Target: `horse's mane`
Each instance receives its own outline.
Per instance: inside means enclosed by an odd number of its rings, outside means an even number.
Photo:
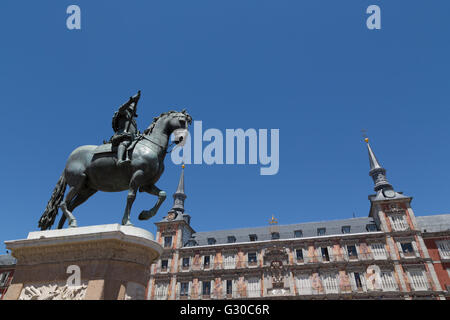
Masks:
[[[156,124],[160,119],[169,115],[173,113],[185,113],[190,119],[190,115],[187,114],[185,110],[181,111],[181,112],[173,110],[169,110],[171,111],[161,113],[159,116],[153,118],[153,121],[150,125],[144,132],[144,134],[151,134]]]

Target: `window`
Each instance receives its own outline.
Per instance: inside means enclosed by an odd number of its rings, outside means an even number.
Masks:
[[[169,283],[167,282],[162,282],[160,283],[156,283],[155,288],[155,297],[153,297],[157,300],[163,300],[167,299],[168,287]]]
[[[366,230],[369,232],[375,232],[377,231],[377,227],[376,224],[367,224],[366,226]]]
[[[273,240],[280,239],[280,234],[277,232],[272,232],[271,235]]]
[[[385,245],[382,243],[372,243],[371,246],[371,250],[376,260],[382,259],[386,259],[386,254]]]
[[[211,291],[211,282],[209,281],[203,281],[202,286],[202,295],[210,295]]]
[[[326,293],[338,293],[339,289],[337,273],[328,273],[323,275],[322,276],[322,281]]]
[[[227,241],[229,243],[235,243],[236,241],[236,237],[234,236],[228,236]]]
[[[172,245],[172,238],[171,236],[168,236],[164,237],[164,247],[166,248],[170,248]]]
[[[356,258],[358,257],[357,252],[356,246],[354,245],[347,245],[347,250],[349,258]]]
[[[397,289],[397,285],[394,279],[393,275],[391,271],[382,271],[380,275],[381,282],[381,286],[383,291],[396,291]]]
[[[326,247],[322,247],[321,250],[322,257],[322,261],[330,261],[329,257],[328,248]]]
[[[362,287],[361,277],[359,273],[358,272],[354,272],[354,278],[357,291],[362,290],[363,286]]]
[[[428,282],[425,274],[423,269],[415,268],[410,268],[408,271],[409,276],[412,288],[417,291],[421,291],[428,290]]]
[[[317,230],[317,234],[318,236],[322,236],[325,235],[326,231],[326,228],[318,228]]]
[[[247,283],[248,297],[260,297],[261,293],[260,286],[260,278],[254,277],[248,279]]]
[[[197,244],[196,240],[192,239],[191,239],[187,241],[186,246],[188,247],[192,247],[197,245]]]
[[[235,266],[235,255],[230,253],[226,253],[228,254],[224,254],[224,260],[223,258],[224,264],[224,268],[227,269],[233,269]]]
[[[232,295],[232,280],[226,280],[226,294],[228,295]]]
[[[402,251],[405,256],[411,256],[415,255],[415,253],[411,242],[404,242],[406,243],[401,243],[401,247]]]
[[[257,235],[256,234],[253,234],[249,235],[250,242],[251,241],[257,241]]]
[[[436,241],[436,242],[438,249],[439,252],[442,259],[450,259],[450,240],[444,240],[440,241]]]
[[[296,258],[297,260],[301,260],[302,262],[303,258],[303,250],[301,249],[296,249]]]
[[[0,287],[5,286],[6,286],[9,275],[9,272],[4,272],[0,274]]]
[[[189,291],[189,282],[182,282],[180,285],[180,296],[187,296]]]
[[[182,267],[185,268],[189,267],[190,263],[190,258],[188,257],[184,257],[182,261]]]
[[[343,226],[342,228],[342,232],[343,234],[347,234],[351,232],[350,231],[351,227],[349,226]]]
[[[168,265],[168,260],[161,260],[161,271],[167,271]]]
[[[312,294],[312,287],[311,283],[310,276],[309,274],[301,274],[296,277],[296,282],[298,290],[299,295],[307,295]]]
[[[203,260],[204,267],[209,267],[210,265],[210,256],[204,256],[204,262]]]
[[[390,218],[392,225],[393,230],[396,231],[403,231],[408,229],[408,225],[404,215],[399,215],[395,214],[397,215],[391,215]]]
[[[216,239],[214,238],[209,238],[207,239],[208,245],[214,245],[216,243]]]
[[[248,255],[248,263],[251,264],[256,264],[257,262],[257,256],[256,252],[249,252]]]
[[[299,238],[303,236],[302,231],[303,230],[295,230],[294,232],[294,236],[295,238]]]

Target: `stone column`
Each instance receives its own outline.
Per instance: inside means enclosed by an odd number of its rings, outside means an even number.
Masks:
[[[27,239],[20,240],[6,241],[6,246],[17,260],[16,270],[12,283],[3,299],[10,300],[52,300],[76,299],[81,300],[108,300],[145,299],[145,288],[148,284],[150,273],[150,265],[159,257],[163,250],[162,246],[155,242],[151,233],[143,229],[130,226],[122,226],[118,224],[92,226],[34,232],[30,232]]]

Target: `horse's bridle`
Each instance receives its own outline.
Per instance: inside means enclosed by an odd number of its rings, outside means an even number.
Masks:
[[[176,116],[176,118],[184,118],[185,122],[185,128],[187,131],[188,127],[188,123],[190,123],[189,118],[187,115],[182,115],[184,116]],[[164,147],[148,138],[147,135],[143,134],[141,137],[141,139],[145,139],[156,145],[160,147],[164,150]],[[177,143],[173,142],[167,146],[167,149],[172,146],[175,145],[170,151],[166,151],[166,155],[167,154],[173,151],[173,150],[176,146],[176,144]]]

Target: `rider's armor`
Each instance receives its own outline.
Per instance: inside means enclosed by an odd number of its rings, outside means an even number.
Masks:
[[[129,101],[121,106],[115,113],[112,120],[112,127],[115,132],[114,136],[110,139],[113,146],[117,146],[117,164],[119,165],[131,162],[126,151],[127,149],[135,138],[138,132],[136,122],[134,118],[137,117],[136,111],[137,109],[137,103],[139,99],[140,95],[140,90],[137,95],[133,97],[131,97]]]

